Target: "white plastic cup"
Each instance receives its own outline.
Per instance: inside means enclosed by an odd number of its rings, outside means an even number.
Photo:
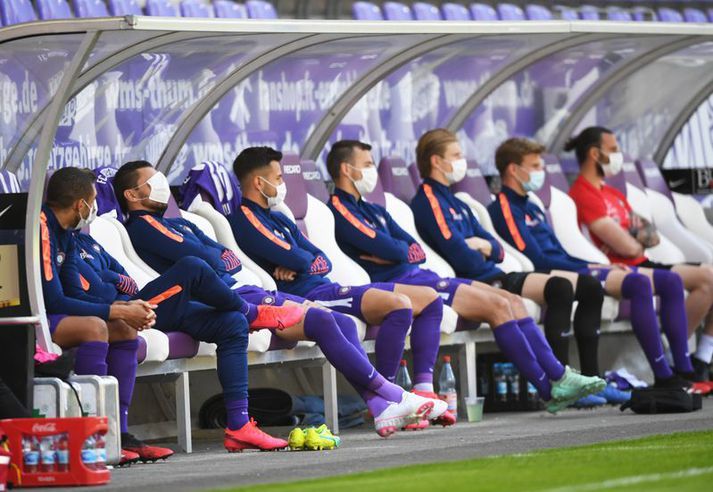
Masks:
[[[482,421],[483,415],[484,397],[466,397],[465,402],[468,422],[478,422]]]

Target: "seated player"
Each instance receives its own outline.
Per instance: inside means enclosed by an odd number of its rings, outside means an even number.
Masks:
[[[172,450],[149,447],[127,433],[126,418],[134,385],[136,368],[137,331],[154,327],[162,331],[182,331],[199,340],[217,344],[218,373],[225,395],[229,427],[226,431],[225,446],[230,451],[251,447],[277,449],[286,447],[286,441],[269,437],[247,419],[247,364],[248,320],[252,329],[292,326],[301,316],[303,310],[257,306],[248,303],[223,283],[206,263],[198,258],[188,257],[140,290],[120,265],[87,235],[76,236],[76,231],[89,224],[97,215],[95,177],[88,169],[64,168],[54,173],[49,182],[47,203],[42,216],[42,250],[44,291],[48,312],[92,317],[87,320],[108,320],[108,341],[120,345],[122,352],[115,353],[110,344],[107,354],[107,330],[97,321],[91,326],[60,321],[53,333],[60,346],[79,345],[76,371],[81,374],[106,374],[107,370],[119,380],[123,447],[138,454],[143,461],[171,456]]]
[[[413,423],[428,415],[439,417],[447,407],[445,403],[407,394],[399,387],[388,381],[372,366],[359,342],[355,324],[350,318],[313,306],[300,307],[306,302],[304,298],[285,294],[268,292],[255,286],[239,285],[233,276],[243,267],[234,253],[206,236],[192,222],[179,218],[167,218],[163,216],[167,205],[169,193],[167,179],[144,160],[123,165],[114,177],[113,187],[122,210],[130,212],[126,226],[137,252],[150,266],[160,272],[167,272],[192,256],[200,258],[222,279],[224,286],[229,286],[248,301],[265,306],[273,305],[298,306],[303,313],[295,324],[276,333],[280,337],[292,341],[311,340],[316,342],[332,365],[344,375],[363,397],[375,418],[375,429],[380,436],[387,437],[397,430]]]
[[[653,290],[659,295],[675,288],[686,289],[689,293],[685,302],[687,319],[688,335],[692,335],[697,327],[704,323],[704,331],[693,359],[695,374],[689,374],[690,362],[684,361],[684,349],[674,351],[677,369],[687,374],[688,378],[704,381],[710,379],[709,368],[713,354],[713,268],[709,265],[696,265],[688,264],[668,265],[650,261],[645,254],[645,249],[656,245],[660,240],[652,225],[633,212],[625,196],[617,190],[605,183],[605,176],[610,176],[622,171],[623,157],[615,136],[610,130],[600,127],[589,127],[567,143],[565,150],[574,150],[580,166],[580,173],[568,192],[576,204],[579,222],[588,228],[592,240],[609,258],[612,263],[620,263],[633,267],[654,269],[646,275],[653,279]],[[666,275],[663,271],[669,271],[678,275]]]
[[[544,184],[545,172],[541,156],[545,149],[539,144],[526,139],[515,138],[507,140],[499,146],[496,152],[495,161],[503,183],[502,191],[488,209],[498,234],[532,261],[537,271],[547,272],[569,279],[576,287],[587,274],[600,281],[606,294],[617,298],[630,300],[632,306],[631,321],[633,330],[645,353],[655,376],[655,385],[661,387],[687,385],[687,381],[674,376],[671,368],[665,358],[660,336],[659,324],[653,302],[652,282],[658,286],[656,293],[661,297],[661,321],[671,347],[677,369],[687,372],[690,368],[687,346],[687,331],[683,292],[680,278],[674,273],[667,270],[654,270],[641,268],[636,272],[620,266],[590,264],[567,253],[548,224],[544,212],[534,203],[528,199],[528,192],[538,190]],[[600,319],[600,313],[589,313],[593,317],[597,316],[597,324]]]

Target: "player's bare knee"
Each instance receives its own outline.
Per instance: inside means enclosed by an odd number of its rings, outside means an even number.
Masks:
[[[487,302],[488,310],[486,314],[486,320],[491,326],[495,327],[513,319],[510,301],[507,297],[496,294],[488,297]]]
[[[108,326],[108,331],[110,331],[110,338],[114,340],[133,340],[138,336],[138,332],[134,329],[133,329],[125,323],[110,323]]]
[[[100,318],[96,317],[88,317],[83,322],[86,326],[84,327],[83,332],[86,338],[86,341],[91,341],[108,342],[108,328],[106,322]]]
[[[411,301],[407,295],[397,293],[393,293],[389,301],[389,306],[392,311],[394,310],[407,309],[412,309],[412,305]]]

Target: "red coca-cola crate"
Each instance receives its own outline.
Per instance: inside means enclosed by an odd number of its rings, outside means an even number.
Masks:
[[[8,481],[17,487],[84,485],[100,485],[110,482],[110,472],[106,467],[106,456],[104,444],[104,437],[108,429],[106,417],[83,417],[79,418],[21,419],[0,420],[0,432],[4,432],[8,437],[13,466],[10,471]]]

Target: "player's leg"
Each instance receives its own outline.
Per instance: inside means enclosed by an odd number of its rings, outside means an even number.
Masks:
[[[704,331],[708,336],[713,336],[713,317],[709,316],[713,307],[713,266],[704,264],[699,266],[687,265],[677,265],[673,266],[672,271],[680,275],[682,281],[685,288],[689,293],[685,301],[689,336],[692,335],[702,322],[705,322]]]
[[[50,315],[50,326],[53,341],[64,349],[77,347],[75,355],[75,373],[79,375],[94,375],[103,376],[107,374],[107,358],[109,334],[106,322],[98,317],[83,317],[73,316],[59,317],[55,315]]]

